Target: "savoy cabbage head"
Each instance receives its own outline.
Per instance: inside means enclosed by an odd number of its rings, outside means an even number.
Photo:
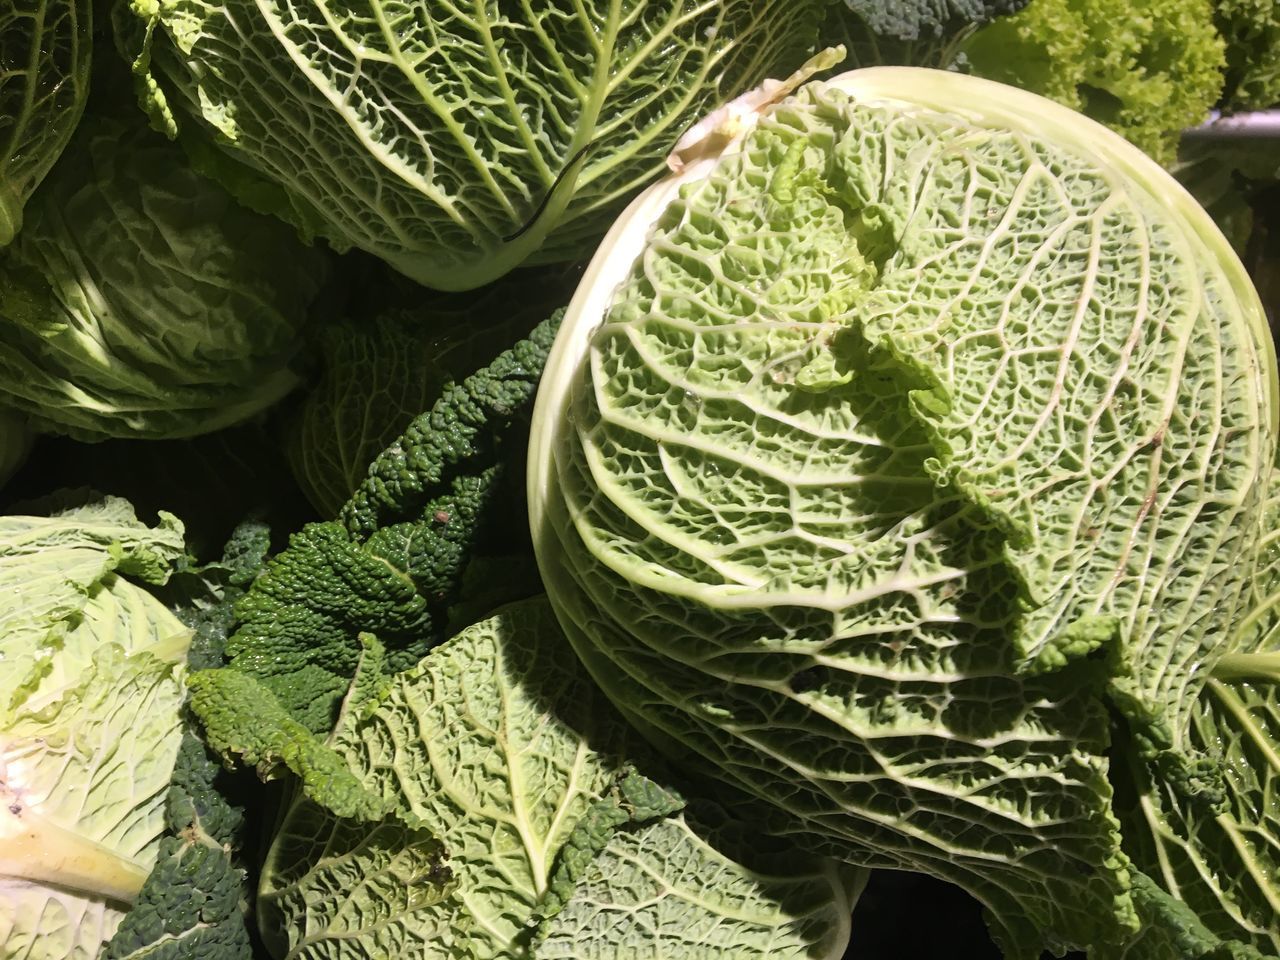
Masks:
[[[9,243],[22,226],[24,204],[58,158],[80,119],[88,95],[91,52],[92,0],[8,0],[0,11],[0,142],[0,248]]]
[[[8,516],[0,519],[0,638],[3,642],[4,670],[0,678],[0,936],[6,955],[55,960],[97,956],[140,895],[158,855],[165,827],[165,800],[183,737],[181,709],[185,697],[184,674],[191,631],[152,594],[150,586],[165,581],[182,552],[182,525],[166,514],[155,528],[139,523],[127,501],[108,499],[46,516]]]
[[[358,5],[312,0],[289,4],[196,0],[119,4],[121,42],[134,58],[153,112],[166,126],[204,144],[205,163],[242,197],[328,239],[338,249],[356,247],[374,253],[408,276],[440,290],[477,288],[525,261],[567,260],[589,249],[631,193],[658,173],[668,148],[692,117],[767,76],[787,73],[817,39],[816,26],[827,0],[536,0],[519,4],[493,1],[467,4],[387,0]]]
[[[289,365],[327,266],[322,252],[302,246],[288,226],[238,206],[225,191],[191,171],[180,148],[147,129],[140,113],[122,117],[101,111],[83,122],[67,153],[27,207],[27,227],[0,255],[0,403],[22,411],[36,430],[68,434],[80,439],[184,437],[212,431],[242,420],[276,402],[298,382]]]
[[[1265,505],[1276,454],[1277,367],[1262,307],[1240,263],[1204,211],[1150,158],[1094,122],[1031,94],[970,77],[882,67],[811,84],[764,112],[755,127],[642,196],[614,228],[571,304],[540,389],[530,453],[529,499],[540,563],[555,609],[578,653],[625,714],[668,752],[776,805],[774,826],[815,849],[863,864],[928,872],[965,886],[987,907],[994,933],[1011,959],[1077,946],[1097,957],[1166,958],[1228,938],[1238,951],[1276,951],[1275,746],[1274,541]]]

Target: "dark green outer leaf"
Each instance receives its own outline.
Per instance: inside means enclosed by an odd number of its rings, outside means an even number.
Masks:
[[[529,405],[560,317],[559,312],[486,367],[445,390],[432,409],[416,418],[401,436],[374,460],[364,481],[336,521],[309,525],[293,537],[289,548],[276,557],[237,609],[243,623],[228,645],[232,668],[257,678],[273,693],[287,714],[316,734],[331,729],[337,705],[354,672],[359,655],[358,633],[372,631],[388,646],[388,669],[407,669],[443,638],[447,619],[504,462],[506,438],[523,436],[513,427]]]
[[[24,203],[55,163],[76,127],[88,96],[92,26],[92,0],[7,0],[0,12],[0,248],[7,246],[22,227]]]
[[[347,318],[318,331],[320,377],[306,392],[288,426],[287,452],[296,479],[322,517],[333,518],[361,483],[372,460],[438,399],[444,389],[492,361],[504,348],[528,335],[538,322],[571,297],[577,270],[517,270],[500,282],[466,294],[427,294],[384,268],[358,286]],[[413,292],[396,290],[396,279]]]
[[[1028,0],[886,0],[843,0],[844,4],[866,24],[874,34],[884,38],[908,41],[940,38],[968,27],[980,26],[998,17],[1015,13],[1027,4]]]

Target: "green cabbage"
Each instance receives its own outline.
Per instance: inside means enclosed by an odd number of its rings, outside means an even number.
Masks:
[[[1012,959],[1067,947],[1162,960],[1218,936],[1274,952],[1280,857],[1267,836],[1275,827],[1272,654],[1254,652],[1271,589],[1254,575],[1263,559],[1264,504],[1276,454],[1277,366],[1261,305],[1239,262],[1206,213],[1150,158],[1094,122],[1034,95],[971,77],[884,67],[812,84],[764,113],[755,128],[639,198],[606,240],[569,309],[540,390],[530,453],[529,496],[535,543],[554,607],[577,651],[623,712],[667,752],[775,805],[773,826],[814,849],[865,865],[924,871],[961,884],[987,907],[994,933]],[[1244,687],[1223,701],[1219,667]]]
[[[92,0],[7,0],[0,12],[0,163],[0,248],[6,246],[21,229],[25,202],[57,160],[80,119],[88,93],[91,52]]]
[[[137,522],[127,501],[111,499],[44,517],[0,517],[0,648],[5,658],[0,680],[0,939],[6,955],[41,960],[95,958],[140,893],[158,854],[165,825],[165,799],[183,735],[180,711],[185,695],[183,677],[191,633],[143,584],[162,583],[182,553],[182,525],[166,514],[154,529]]]
[[[27,207],[27,227],[0,257],[0,400],[26,414],[34,428],[92,440],[114,437],[163,438],[206,433],[245,418],[277,401],[298,382],[288,365],[325,269],[321,252],[303,247],[288,227],[237,206],[226,193],[189,170],[181,150],[146,128],[139,113],[128,121],[101,113],[85,121],[64,158]]]
[[[379,256],[409,277],[443,290],[473,289],[524,262],[571,259],[588,251],[631,193],[658,173],[670,144],[690,121],[728,95],[778,72],[786,74],[818,39],[816,27],[827,0],[531,0],[467,4],[381,0],[358,6],[321,0],[286,3],[243,0],[139,0],[119,6],[123,44],[130,49],[157,118],[205,146],[203,161],[248,201],[328,238],[338,250],[356,246]]]

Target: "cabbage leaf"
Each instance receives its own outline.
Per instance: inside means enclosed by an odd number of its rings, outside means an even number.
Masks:
[[[0,400],[25,414],[36,430],[69,434],[79,439],[184,437],[215,430],[249,417],[280,399],[299,382],[289,365],[327,266],[322,252],[304,247],[286,226],[239,207],[223,190],[190,170],[179,148],[147,128],[140,112],[116,116],[109,101],[80,127],[69,151],[27,207],[27,227],[0,256]]]
[[[264,868],[258,905],[275,956],[322,958],[360,954],[479,960],[522,957],[629,958],[836,958],[844,953],[852,904],[863,882],[863,873],[738,832],[712,805],[694,805],[640,773],[628,763],[629,733],[579,666],[543,598],[505,608],[432,651],[417,667],[388,679],[382,678],[376,641],[368,640],[366,657],[330,743],[368,787],[399,814],[371,822],[338,818],[301,792],[286,813]]]
[[[380,308],[366,309],[372,290],[360,290],[351,314],[320,329],[312,339],[318,344],[320,374],[303,396],[288,424],[287,453],[294,477],[323,518],[334,517],[363,480],[370,463],[400,435],[418,415],[430,409],[446,389],[493,360],[507,346],[527,336],[537,324],[566,302],[572,293],[571,272],[547,269],[517,271],[479,291],[426,296],[415,284],[411,294],[396,290]]]
[[[1129,769],[1134,778],[1124,823],[1135,847],[1134,858],[1168,891],[1190,906],[1206,927],[1219,935],[1250,943],[1266,957],[1280,954],[1280,797],[1280,479],[1273,479],[1258,568],[1249,585],[1245,611],[1222,646],[1234,651],[1220,658],[1192,705],[1184,734],[1185,750],[1210,762],[1212,795],[1188,795],[1152,778],[1141,765]]]
[[[182,739],[183,676],[191,631],[134,579],[159,584],[181,554],[181,525],[167,515],[152,529],[138,522],[126,501],[111,499],[44,517],[0,517],[0,591],[7,600],[0,612],[0,645],[6,665],[0,680],[0,940],[13,955],[42,960],[90,960],[110,937],[140,893],[158,853],[165,826],[165,798]]]
[[[244,199],[325,237],[338,249],[357,247],[373,253],[413,279],[442,290],[474,289],[522,263],[570,259],[588,251],[632,192],[660,172],[667,150],[691,119],[768,75],[788,73],[814,43],[826,0],[522,0],[518,4],[488,0],[463,6],[419,0],[379,0],[359,7],[323,0],[289,4],[246,0],[138,0],[119,6],[124,37],[157,118],[206,145],[206,164]]]
[[[88,95],[92,39],[92,0],[8,0],[0,14],[0,134],[0,249],[10,243],[22,226],[24,204],[59,157],[77,125]]]

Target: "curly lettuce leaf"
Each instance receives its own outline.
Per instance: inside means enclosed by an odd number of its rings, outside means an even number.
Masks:
[[[1223,90],[1224,44],[1214,24],[1212,0],[1137,0],[1119,9],[1109,0],[1034,0],[1020,13],[985,26],[960,47],[974,73],[1045,95],[1110,126],[1163,164],[1172,163],[1181,130],[1204,122]]]
[[[101,960],[249,960],[253,954],[244,908],[246,872],[237,862],[244,814],[225,797],[227,774],[188,724],[184,733],[165,804],[166,835],[161,839],[153,868],[135,902],[99,955]]]
[[[144,593],[119,575],[154,583],[164,581],[183,552],[183,527],[172,515],[164,515],[156,528],[139,523],[130,503],[117,498],[68,508],[46,516],[0,516],[0,593],[7,601],[0,609],[0,637],[4,641],[5,669],[0,675],[0,724],[42,683],[72,682],[89,664],[98,642],[93,626],[109,628],[114,620],[124,630],[108,635],[128,651],[149,643],[149,621],[144,617],[132,624],[127,615],[140,605],[149,610]],[[184,632],[180,623],[164,618],[176,637]],[[99,589],[106,580],[114,589]],[[90,625],[83,623],[91,609]],[[136,636],[131,627],[144,631]]]
[[[1266,109],[1280,104],[1280,4],[1273,0],[1214,0],[1215,22],[1225,42],[1226,70],[1223,108],[1230,111]]]

